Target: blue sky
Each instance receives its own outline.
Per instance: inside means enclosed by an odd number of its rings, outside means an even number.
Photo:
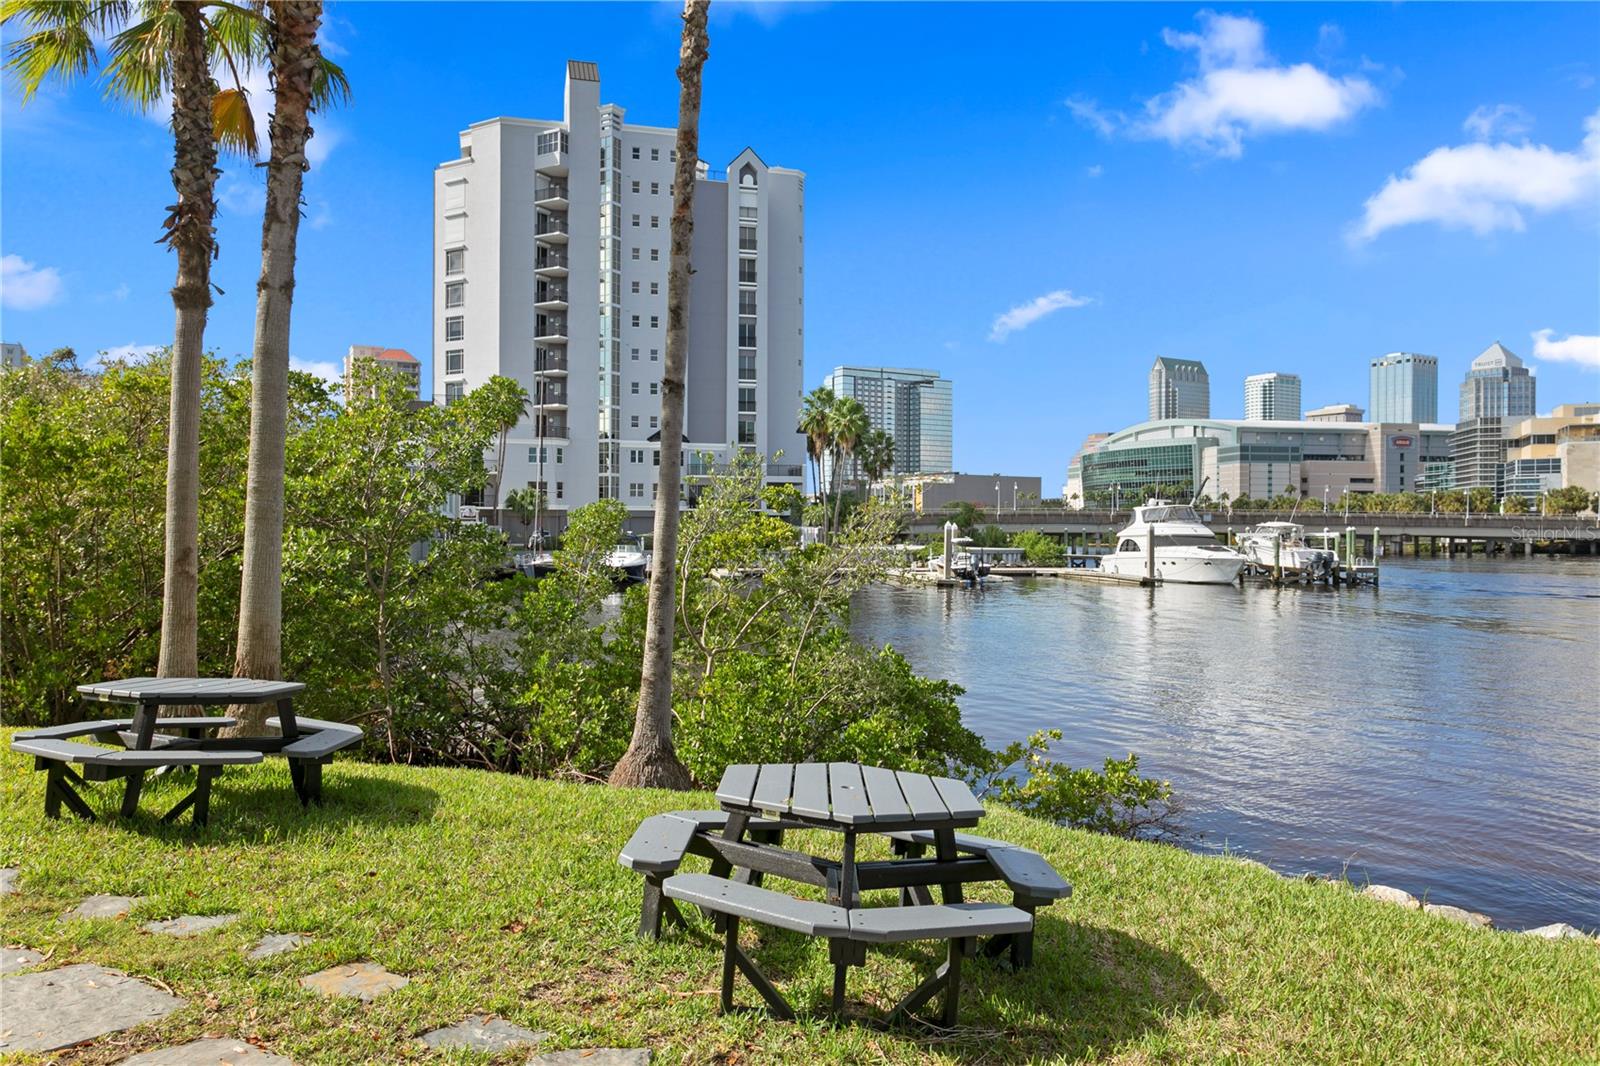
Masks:
[[[1367,360],[1394,349],[1435,354],[1441,361],[1441,418],[1454,418],[1456,385],[1476,352],[1499,339],[1538,369],[1540,408],[1600,396],[1600,5],[1101,5],[727,4],[717,0],[703,110],[701,156],[719,166],[749,143],[770,163],[807,171],[807,382],[843,361],[936,367],[956,383],[956,465],[970,471],[1039,474],[1056,486],[1083,435],[1143,419],[1147,368],[1156,354],[1203,359],[1211,374],[1214,415],[1240,416],[1244,375],[1274,369],[1302,374],[1306,405],[1367,401]],[[327,43],[351,77],[355,102],[318,120],[302,235],[292,349],[300,364],[336,363],[351,342],[403,347],[430,359],[431,172],[469,122],[495,115],[559,118],[565,58],[598,61],[604,99],[624,105],[631,121],[668,126],[675,119],[677,21],[671,5],[330,4]],[[4,257],[2,336],[39,352],[66,343],[85,353],[170,339],[172,259],[154,240],[170,197],[170,141],[160,120],[112,110],[92,83],[46,91],[24,109],[7,83],[0,146],[0,252]],[[260,176],[228,159],[209,344],[228,355],[249,352],[259,247]]]

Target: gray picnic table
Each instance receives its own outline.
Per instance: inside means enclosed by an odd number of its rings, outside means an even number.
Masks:
[[[646,876],[639,935],[658,938],[663,917],[685,924],[671,901],[678,899],[706,909],[726,936],[723,979],[723,1009],[732,1010],[732,974],[742,971],[780,1018],[794,1013],[735,941],[740,917],[828,939],[834,970],[832,1010],[842,1012],[849,965],[864,965],[867,945],[922,939],[948,939],[949,959],[890,1013],[891,1019],[905,1016],[943,989],[945,1025],[955,1023],[961,960],[987,936],[986,955],[1009,953],[1014,968],[1031,965],[1034,911],[1070,894],[1070,887],[1041,855],[1023,848],[958,832],[976,825],[986,812],[968,786],[959,780],[844,762],[728,766],[716,793],[719,811],[677,811],[645,820],[623,851],[619,861]],[[784,847],[784,832],[802,829],[828,829],[842,834],[841,857],[836,860]],[[964,902],[963,884],[1003,880],[1013,891],[1012,905]],[[821,887],[826,902],[801,900],[762,888],[766,875]],[[884,834],[892,841],[896,858],[885,861],[857,861],[858,837],[863,833]],[[863,907],[861,893],[880,889],[899,889],[899,907]],[[710,874],[677,874],[685,853],[709,858]]]
[[[74,786],[120,778],[125,782],[120,813],[127,818],[136,813],[146,772],[183,767],[196,770],[196,785],[162,820],[172,822],[190,808],[197,826],[208,821],[211,783],[227,766],[260,763],[265,755],[283,756],[289,763],[293,785],[302,805],[321,801],[321,768],[335,752],[361,740],[362,731],[354,726],[295,716],[292,699],[306,690],[301,683],[237,678],[169,678],[137,677],[78,686],[78,693],[88,702],[131,706],[133,717],[85,721],[19,733],[12,738],[12,749],[35,757],[34,769],[46,771],[45,813],[58,818],[63,805],[79,816],[93,821],[95,813]],[[224,737],[206,735],[238,723],[223,714],[160,718],[159,709],[166,706],[245,705],[275,703],[277,715],[267,719],[267,726],[279,729],[279,735]],[[121,744],[121,750],[82,743],[77,737],[91,737],[105,744]]]

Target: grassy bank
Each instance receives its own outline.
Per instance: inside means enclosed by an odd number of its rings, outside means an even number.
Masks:
[[[96,1064],[208,1034],[248,1038],[306,1064],[405,1060],[489,1062],[420,1051],[416,1034],[483,1010],[553,1034],[544,1047],[650,1046],[659,1061],[957,1061],[1572,1062],[1600,1060],[1600,947],[1474,930],[1364,899],[1334,886],[1290,882],[1247,864],[1058,829],[998,810],[979,830],[1039,849],[1075,884],[1075,897],[1040,914],[1036,968],[1013,975],[985,962],[968,967],[961,1031],[941,1040],[829,1023],[820,1013],[829,989],[825,949],[789,934],[751,931],[755,953],[800,1009],[818,1012],[789,1024],[755,1013],[717,1016],[717,948],[707,936],[672,933],[659,945],[634,940],[640,880],[616,864],[615,854],[642,816],[687,804],[682,794],[629,792],[471,772],[340,763],[327,769],[325,809],[300,811],[281,763],[227,773],[218,783],[209,829],[159,827],[149,815],[132,827],[43,819],[40,776],[7,750],[0,765],[0,865],[21,865],[20,891],[0,902],[2,939],[50,953],[51,965],[93,961],[167,984],[188,1006],[162,1022],[68,1053],[62,1060]],[[933,965],[933,945],[873,952],[850,986],[856,1010],[883,1010]],[[411,977],[411,984],[370,1004],[322,999],[298,987],[300,975],[365,958]],[[238,911],[236,924],[186,941],[140,933],[147,918]],[[58,915],[96,891],[144,897],[126,920],[61,923]],[[294,952],[251,963],[244,952],[267,932],[306,932],[316,939]],[[147,811],[173,801],[185,786],[158,781],[144,802]],[[103,785],[93,801],[108,810],[114,797]]]

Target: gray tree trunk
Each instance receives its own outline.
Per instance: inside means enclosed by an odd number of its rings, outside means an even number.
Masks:
[[[183,31],[171,54],[175,162],[171,174],[178,201],[170,210],[164,240],[176,253],[178,268],[172,295],[176,319],[171,371],[162,621],[157,672],[162,677],[193,677],[197,672],[198,518],[199,503],[199,421],[204,333],[211,299],[210,265],[216,251],[214,187],[218,172],[210,106],[217,89],[209,71],[204,25],[198,5],[179,5]]]
[[[675,611],[675,570],[680,510],[681,462],[684,418],[690,267],[702,70],[708,54],[707,13],[710,0],[685,0],[678,77],[681,85],[677,136],[667,301],[667,335],[661,394],[661,447],[648,599],[648,613],[640,694],[630,747],[609,778],[614,786],[689,789],[691,776],[676,755],[672,739],[672,675]]]
[[[313,82],[321,59],[316,36],[322,13],[321,0],[283,0],[270,5],[274,107],[270,122],[270,145],[253,351],[251,416],[240,611],[234,676],[272,680],[281,677],[281,609],[286,425],[291,313],[303,175],[308,167],[304,148],[312,133],[309,123]],[[261,732],[268,707],[235,708],[239,734]]]

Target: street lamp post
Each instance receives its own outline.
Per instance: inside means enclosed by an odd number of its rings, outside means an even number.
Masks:
[[[1013,482],[1013,510],[1015,514],[1018,510],[1018,486],[1017,482]]]
[[[997,479],[995,483],[996,499],[996,513],[997,519],[1001,509],[1001,482]]]

